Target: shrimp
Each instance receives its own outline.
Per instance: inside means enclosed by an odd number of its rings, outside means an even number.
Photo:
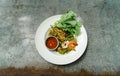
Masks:
[[[74,50],[76,49],[74,48],[78,45],[77,42],[73,41],[69,41],[68,46],[69,49]]]

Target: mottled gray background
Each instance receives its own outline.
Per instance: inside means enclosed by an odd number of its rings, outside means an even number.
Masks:
[[[29,67],[34,66],[38,68],[50,68],[48,67],[58,68],[64,71],[78,71],[82,68],[89,70],[92,70],[96,72],[106,71],[107,70],[111,72],[120,71],[120,0],[0,0],[0,68],[6,68],[11,66],[16,68],[28,66]],[[61,14],[65,13],[68,9],[70,9],[77,13],[82,18],[83,22],[84,25],[87,31],[89,40],[88,42],[88,46],[85,53],[84,54],[80,59],[73,63],[68,65],[63,66],[59,66],[51,64],[47,62],[42,58],[41,57],[35,47],[34,39],[36,31],[38,27],[42,21],[49,17],[57,14]]]

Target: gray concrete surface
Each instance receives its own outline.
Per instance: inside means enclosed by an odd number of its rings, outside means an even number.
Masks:
[[[0,68],[4,68],[12,66],[17,68],[22,67],[28,66],[29,67],[34,66],[40,68],[47,68],[52,67],[56,69],[57,68],[61,69],[61,70],[69,72],[70,71],[78,71],[82,68],[89,70],[92,70],[96,72],[106,71],[107,70],[111,72],[120,71],[120,0],[0,0]],[[88,46],[85,53],[84,54],[80,59],[73,63],[65,66],[59,66],[51,64],[42,59],[35,47],[34,38],[36,31],[38,27],[42,21],[49,17],[57,14],[61,14],[65,13],[68,9],[72,10],[82,17],[83,21],[83,23],[87,31],[89,40],[88,42]]]

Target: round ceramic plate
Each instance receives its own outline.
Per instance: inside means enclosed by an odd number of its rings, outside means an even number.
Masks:
[[[40,55],[47,61],[54,64],[61,65],[65,65],[73,62],[80,58],[84,52],[86,48],[87,44],[87,34],[85,29],[83,25],[82,25],[80,33],[78,37],[78,46],[76,46],[76,50],[74,51],[72,51],[66,54],[59,54],[58,52],[54,51],[55,52],[48,50],[48,49],[45,44],[45,40],[46,34],[50,28],[50,25],[55,24],[53,23],[60,19],[61,15],[56,15],[51,17],[50,17],[46,19],[46,20],[41,23],[37,30],[35,37],[35,41],[36,47]]]

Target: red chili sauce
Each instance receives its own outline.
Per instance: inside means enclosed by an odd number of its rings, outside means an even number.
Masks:
[[[53,49],[56,48],[58,43],[56,38],[54,37],[49,37],[46,41],[46,45],[49,49]]]

